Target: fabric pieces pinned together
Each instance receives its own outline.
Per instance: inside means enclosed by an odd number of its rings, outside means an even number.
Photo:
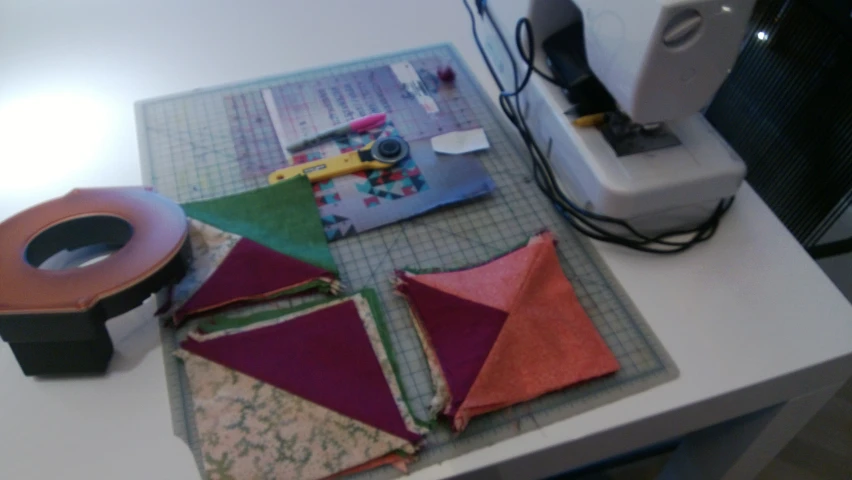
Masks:
[[[261,300],[315,289],[335,294],[339,293],[338,272],[330,252],[309,181],[302,175],[291,180],[248,192],[216,199],[185,204],[183,208],[190,220],[190,240],[193,252],[193,261],[186,276],[173,288],[171,315],[175,324],[180,324],[186,317],[238,303]]]
[[[316,479],[351,473],[390,464],[402,468],[411,460],[425,431],[411,415],[397,377],[377,297],[373,291],[365,290],[353,296],[325,303],[304,306],[294,311],[269,311],[238,318],[216,319],[189,335],[176,355],[183,359],[192,392],[195,416],[206,474],[210,478],[271,478]]]
[[[616,372],[620,366],[581,306],[571,285],[561,270],[552,234],[545,232],[531,238],[524,246],[479,266],[455,271],[435,272],[401,271],[397,273],[397,289],[408,301],[416,329],[426,354],[436,391],[432,411],[451,417],[454,429],[461,432],[472,417],[507,407],[580,382]]]

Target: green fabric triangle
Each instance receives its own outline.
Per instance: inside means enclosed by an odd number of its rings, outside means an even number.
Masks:
[[[213,315],[211,319],[203,322],[198,325],[198,330],[204,334],[244,327],[256,323],[276,319],[289,314],[294,313],[327,303],[329,303],[330,299],[323,299],[299,305],[295,307],[269,310],[257,312],[241,316],[235,316],[238,314],[221,314]]]
[[[311,264],[338,275],[338,270],[329,249],[310,182],[306,177],[301,175],[289,180],[280,182],[270,186],[234,195],[208,200],[183,204],[183,209],[188,216],[228,232],[240,235],[284,254]]]

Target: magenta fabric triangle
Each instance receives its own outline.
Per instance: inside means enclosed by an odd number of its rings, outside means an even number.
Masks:
[[[291,289],[301,284],[326,276],[331,280],[333,275],[318,267],[278,252],[251,240],[242,238],[233,248],[221,264],[192,297],[176,311],[175,318],[179,320],[191,313],[196,313],[209,310],[242,300],[255,300],[274,296],[280,291]]]
[[[300,317],[273,325],[219,337],[200,342],[188,337],[181,345],[185,350],[279,388],[347,416],[412,442],[418,441],[421,436],[408,430],[381,369],[354,302],[348,301],[330,307],[317,310]]]
[[[467,396],[470,389],[480,371],[498,336],[508,315],[506,312],[452,295],[420,283],[415,278],[407,278],[405,283],[399,287],[416,311],[416,316],[428,335],[432,346],[440,363],[452,397],[448,414],[453,415]]]

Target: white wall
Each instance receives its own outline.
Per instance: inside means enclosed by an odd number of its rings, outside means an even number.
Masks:
[[[821,260],[817,262],[823,270],[831,279],[852,303],[852,253],[844,255]],[[838,240],[852,236],[852,208],[849,208],[826,235],[821,239],[821,243]]]

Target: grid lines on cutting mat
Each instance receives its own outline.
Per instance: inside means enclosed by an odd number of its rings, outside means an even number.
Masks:
[[[426,362],[404,300],[394,293],[390,280],[395,270],[407,266],[448,268],[483,262],[519,244],[546,227],[551,230],[558,241],[557,249],[562,267],[582,305],[621,365],[619,373],[472,420],[467,430],[456,437],[444,426],[427,436],[427,445],[411,468],[418,469],[568,417],[676,378],[676,367],[587,239],[576,235],[535,187],[526,158],[496,109],[452,46],[439,45],[316,70],[140,102],[136,109],[145,179],[165,195],[182,202],[222,196],[265,186],[265,175],[252,176],[240,169],[229,125],[225,97],[330,75],[339,75],[402,61],[433,59],[453,65],[457,73],[456,90],[463,102],[449,104],[458,119],[477,123],[484,128],[492,147],[478,155],[498,187],[485,199],[455,205],[409,220],[334,242],[330,245],[344,284],[350,292],[367,287],[376,289],[384,309],[402,381],[416,416],[425,419],[433,391]],[[191,399],[186,398],[180,365],[167,354],[166,364],[176,427],[197,452],[192,433]],[[270,158],[281,153],[272,126],[259,121],[252,141],[259,142],[256,151],[269,152]],[[164,351],[174,347],[192,324],[179,331],[163,330]],[[304,302],[311,297],[249,307],[244,310],[264,309]],[[384,478],[397,476],[391,468],[360,474],[366,478]]]

